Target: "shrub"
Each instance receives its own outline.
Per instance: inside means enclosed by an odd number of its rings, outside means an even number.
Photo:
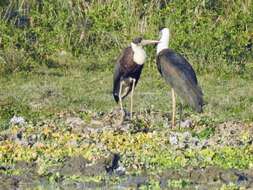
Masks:
[[[171,28],[172,36],[170,43],[170,47],[183,54],[193,63],[195,68],[201,71],[206,71],[219,70],[223,72],[229,67],[233,70],[243,70],[246,63],[252,54],[253,22],[253,5],[250,0],[240,1],[208,0],[204,1],[198,0],[186,1],[182,0],[168,1],[170,0],[148,1],[144,0],[130,1],[117,0],[95,1],[73,0],[69,1],[51,0],[40,1],[42,0],[18,1],[6,0],[0,3],[0,12],[1,16],[0,25],[0,38],[1,60],[4,59],[2,55],[11,51],[21,53],[25,59],[18,63],[18,67],[29,71],[35,65],[44,64],[49,65],[53,55],[58,52],[65,51],[75,56],[80,56],[88,58],[92,57],[111,56],[108,58],[100,58],[101,62],[99,64],[106,69],[109,64],[102,61],[114,61],[121,48],[125,46],[133,37],[142,35],[146,38],[158,38],[159,27],[165,26]],[[2,69],[3,72],[17,69],[17,63],[12,61],[13,66],[1,63],[8,69]],[[154,56],[153,52],[148,53]],[[19,66],[23,64],[26,66]]]

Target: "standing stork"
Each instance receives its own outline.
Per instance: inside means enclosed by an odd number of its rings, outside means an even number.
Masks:
[[[124,112],[122,103],[122,99],[124,99],[131,91],[131,102],[130,115],[130,119],[132,119],[133,99],[134,88],[135,88],[137,84],[141,74],[146,57],[146,54],[143,48],[143,46],[150,44],[156,44],[160,41],[150,40],[145,40],[140,37],[134,39],[128,47],[123,50],[117,61],[115,68],[113,79],[113,94],[115,101],[120,103],[120,105],[122,116],[122,121],[124,117]]]
[[[192,67],[189,63],[183,56],[168,48],[170,33],[169,28],[165,28],[160,31],[161,35],[160,41],[157,46],[157,57],[156,64],[161,76],[165,78],[166,82],[170,84],[172,89],[172,126],[175,126],[175,114],[176,106],[175,91],[183,101],[188,104],[194,109],[198,112],[202,112],[203,102],[203,94],[201,89],[198,83],[197,78],[195,72]],[[182,105],[180,103],[180,121],[181,119],[182,109]]]

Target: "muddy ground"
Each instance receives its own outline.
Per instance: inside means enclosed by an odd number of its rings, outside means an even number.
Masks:
[[[78,112],[60,113],[49,119],[42,119],[34,124],[26,120],[23,124],[13,123],[9,128],[0,132],[0,189],[32,189],[36,187],[44,189],[139,189],[226,189],[253,188],[253,124],[234,121],[208,124],[197,118],[189,117],[175,128],[171,128],[169,115],[148,111],[136,114],[132,122],[126,114],[125,123],[119,124],[119,111],[115,110],[109,113],[95,113],[85,110]]]

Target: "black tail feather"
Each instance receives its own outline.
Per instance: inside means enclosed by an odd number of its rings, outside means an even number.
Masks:
[[[204,103],[203,98],[203,94],[200,88],[198,86],[198,89],[200,89],[196,95],[194,104],[196,105],[194,106],[196,111],[199,113],[202,113],[203,111],[203,107]]]
[[[119,101],[119,95],[115,93],[113,94],[114,98],[114,99],[116,102],[117,104]]]

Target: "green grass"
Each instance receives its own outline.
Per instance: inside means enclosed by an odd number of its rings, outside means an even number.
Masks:
[[[36,117],[44,116],[48,116],[64,110],[70,110],[77,111],[84,108],[97,112],[101,111],[108,112],[117,107],[111,94],[112,88],[112,80],[113,70],[109,68],[106,72],[99,69],[97,71],[91,72],[81,65],[77,67],[68,69],[64,68],[56,68],[48,69],[43,67],[35,73],[19,73],[0,78],[0,82],[2,86],[0,97],[0,106],[1,125],[7,122],[14,114],[23,116],[28,120],[36,120]],[[192,117],[197,120],[209,124],[231,120],[238,120],[246,122],[253,121],[253,101],[252,97],[253,91],[252,69],[248,63],[249,69],[243,74],[218,75],[214,73],[203,74],[198,73],[199,83],[203,89],[205,102],[204,113],[200,114],[196,114],[189,108],[185,106],[184,113],[185,117]],[[143,111],[149,109],[156,111],[167,113],[171,113],[171,103],[170,88],[160,76],[152,59],[145,66],[141,78],[134,95],[134,112]],[[129,111],[129,98],[126,98],[124,103]]]
[[[80,57],[85,56],[89,60],[93,59],[96,64],[90,67],[90,71],[98,67],[105,69],[109,68],[107,62],[100,62],[101,55],[109,60],[115,56],[115,52],[123,47],[137,36],[143,36],[144,38],[155,39],[159,38],[159,27],[168,27],[171,31],[170,47],[183,54],[188,58],[196,63],[195,68],[200,71],[224,71],[228,65],[232,66],[233,70],[243,71],[248,60],[252,59],[252,52],[253,16],[253,5],[250,0],[241,1],[235,0],[231,2],[218,0],[214,1],[201,1],[197,0],[187,1],[182,0],[168,1],[163,0],[137,1],[109,0],[103,3],[99,1],[85,1],[77,0],[69,1],[65,0],[45,1],[24,1],[4,0],[0,7],[0,74],[13,73],[20,71],[36,71],[41,64],[51,67],[57,66],[57,61],[53,58],[57,54],[64,51],[68,54]]]

